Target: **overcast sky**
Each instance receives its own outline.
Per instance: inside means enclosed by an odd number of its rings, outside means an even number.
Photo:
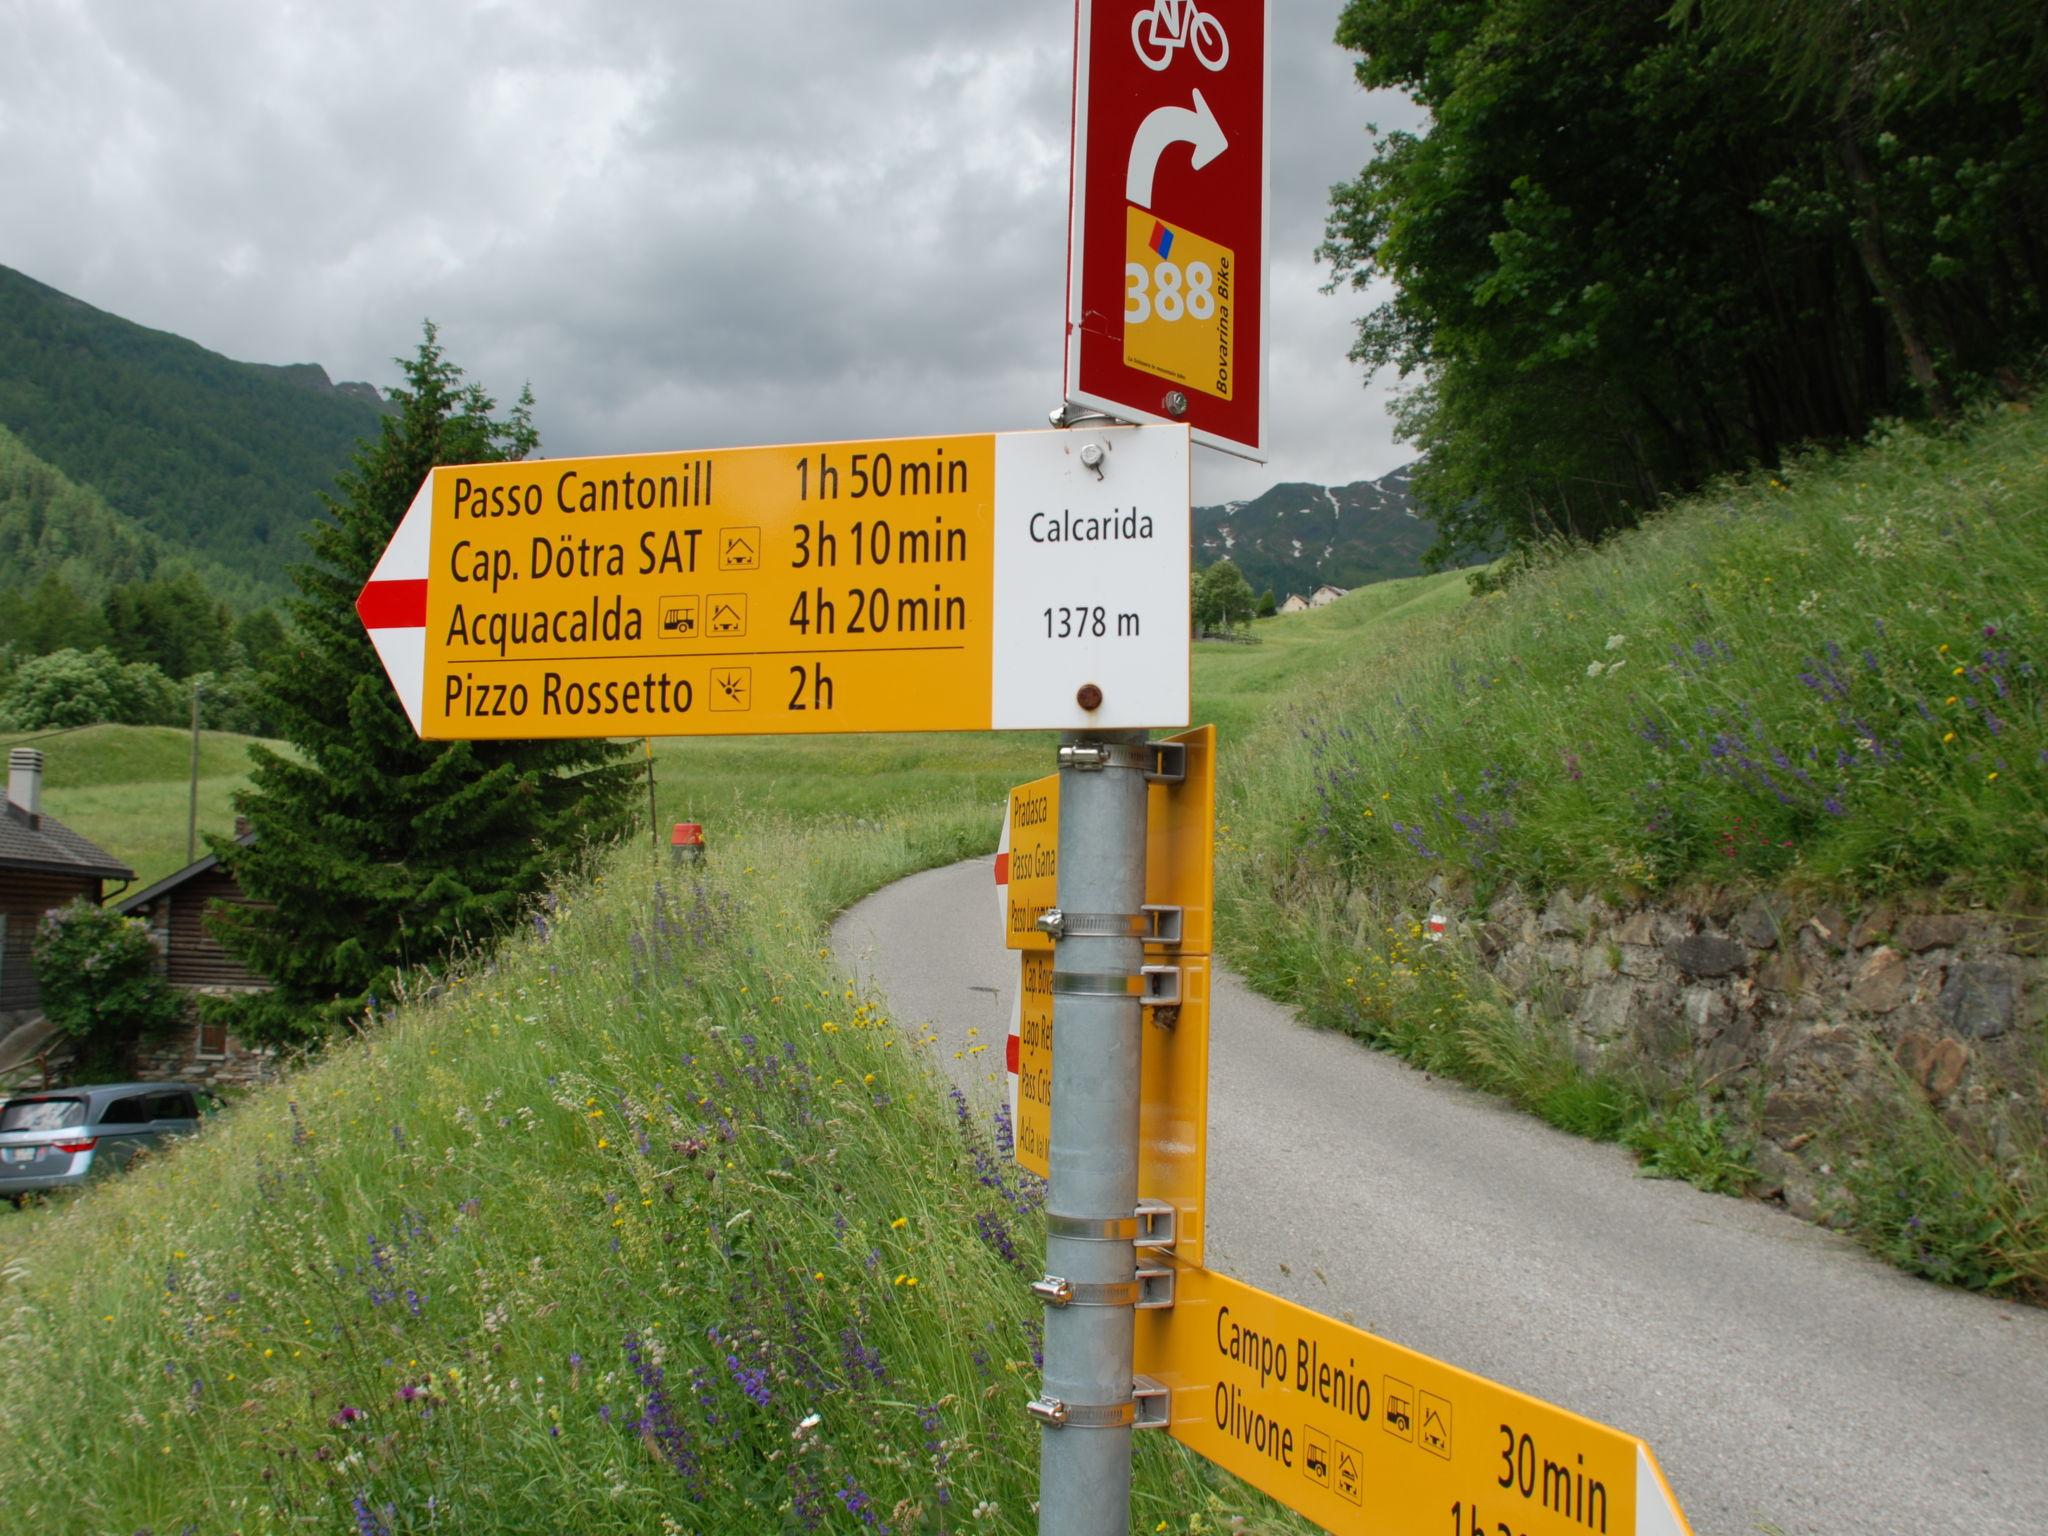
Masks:
[[[430,316],[453,359],[505,401],[530,380],[551,456],[1041,426],[1060,393],[1073,6],[1062,0],[768,0],[716,6],[672,0],[347,0],[0,0],[0,262],[106,310],[242,360],[322,363],[333,377],[389,384]],[[1319,292],[1327,273],[1313,261],[1330,184],[1354,176],[1369,152],[1365,123],[1414,123],[1408,103],[1361,92],[1331,38],[1339,0],[1272,0],[1270,462],[1263,467],[1198,450],[1196,500],[1254,494],[1279,479],[1339,483],[1380,475],[1411,456],[1391,439],[1384,379],[1369,390],[1344,353],[1366,296]]]

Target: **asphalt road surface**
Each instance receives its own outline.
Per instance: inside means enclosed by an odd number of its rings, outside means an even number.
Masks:
[[[2048,1531],[2048,1312],[1950,1290],[1891,1271],[1842,1238],[1771,1208],[1638,1176],[1625,1151],[1587,1143],[1334,1034],[1311,1030],[1219,969],[1212,1004],[1207,1265],[1394,1341],[1645,1438],[1699,1536],[1760,1532],[1797,1536],[2040,1536]],[[988,858],[918,875],[879,892],[844,915],[832,931],[838,961],[885,993],[898,1021],[931,1020],[941,1037],[940,1061],[972,1092],[997,1094],[1017,958],[1001,945]]]

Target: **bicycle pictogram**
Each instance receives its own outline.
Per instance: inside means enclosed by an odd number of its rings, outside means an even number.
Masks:
[[[1215,15],[1200,10],[1194,0],[1152,0],[1150,5],[1133,16],[1132,33],[1134,48],[1141,61],[1153,71],[1165,71],[1179,47],[1190,46],[1197,61],[1212,72],[1222,70],[1228,62],[1229,46],[1222,24]]]

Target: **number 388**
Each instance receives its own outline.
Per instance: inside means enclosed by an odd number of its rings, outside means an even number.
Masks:
[[[1149,268],[1141,263],[1126,263],[1125,323],[1138,324],[1154,318],[1171,323],[1186,317],[1204,321],[1215,314],[1214,276],[1208,264],[1198,261],[1189,263],[1185,269],[1172,262],[1161,262]]]

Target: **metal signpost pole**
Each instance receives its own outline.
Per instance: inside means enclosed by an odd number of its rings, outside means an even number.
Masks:
[[[1138,917],[1144,898],[1148,755],[1142,732],[1065,736],[1061,749],[1057,893],[1065,926],[1056,932],[1046,1277],[1033,1288],[1047,1302],[1042,1393],[1030,1409],[1042,1421],[1039,1531],[1045,1536],[1128,1536],[1130,1499],[1137,1213],[1142,944]]]

